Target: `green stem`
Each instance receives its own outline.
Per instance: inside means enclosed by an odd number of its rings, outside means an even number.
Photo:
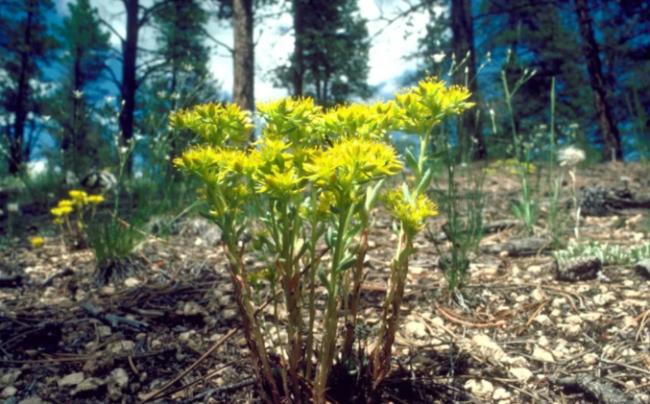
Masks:
[[[333,353],[336,341],[337,327],[337,311],[338,283],[340,277],[339,268],[343,252],[346,246],[347,237],[346,232],[354,210],[354,204],[349,204],[348,209],[343,209],[339,218],[339,223],[337,231],[337,240],[333,254],[329,277],[328,294],[325,317],[325,328],[319,360],[319,365],[317,371],[313,398],[315,404],[324,404],[328,377],[333,361]]]

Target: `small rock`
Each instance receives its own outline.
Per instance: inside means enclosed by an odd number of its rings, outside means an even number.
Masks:
[[[600,271],[602,270],[602,261],[596,257],[581,257],[573,259],[561,263],[556,262],[556,278],[561,281],[574,282],[595,279]]]
[[[556,361],[555,360],[552,353],[536,345],[533,350],[532,357],[537,360],[543,362],[553,363]]]
[[[223,320],[228,321],[232,321],[236,319],[238,315],[237,311],[233,309],[225,309],[221,311],[221,316]]]
[[[123,368],[117,368],[112,371],[110,375],[107,379],[107,388],[109,397],[114,401],[118,401],[122,394],[123,389],[128,385],[129,378],[126,372]]]
[[[552,324],[552,320],[547,316],[549,315],[541,314],[537,316],[534,321],[538,323],[543,326],[548,326]]]
[[[101,325],[97,327],[97,332],[100,338],[101,337],[107,337],[111,335],[112,333],[111,326]]]
[[[492,396],[494,389],[492,383],[486,380],[480,380],[470,379],[465,383],[464,387],[473,395],[480,398],[487,398]]]
[[[528,380],[533,377],[533,373],[527,368],[520,367],[516,367],[509,370],[510,374],[520,381],[520,382],[524,382]]]
[[[482,358],[487,359],[491,359],[500,362],[504,358],[505,354],[502,348],[491,339],[491,338],[484,334],[476,334],[472,339],[472,343],[476,348],[476,350]]]
[[[67,375],[57,381],[58,386],[60,387],[71,386],[75,386],[82,382],[83,381],[85,376],[83,372],[76,372]]]
[[[650,280],[650,259],[644,259],[635,264],[634,268],[637,272],[637,273],[645,278],[645,279]]]
[[[9,371],[1,376],[0,377],[0,387],[12,385],[20,376],[22,372],[20,370],[16,369],[14,370]]]
[[[130,277],[124,280],[124,285],[129,288],[136,287],[141,284],[141,281],[139,279],[132,277]]]
[[[612,292],[606,292],[597,295],[593,297],[593,302],[598,306],[604,306],[617,300],[617,299],[616,295]]]
[[[110,381],[116,383],[114,384],[121,388],[125,387],[128,383],[129,379],[127,372],[122,368],[116,368],[111,372],[110,377]]]
[[[429,337],[425,326],[422,322],[413,320],[405,323],[405,331],[407,335],[412,337],[419,338],[424,338]]]
[[[135,347],[135,343],[133,341],[127,340],[120,340],[122,341],[117,341],[112,343],[107,346],[107,350],[112,353],[115,354],[120,354],[120,353],[133,351]]]
[[[31,396],[18,402],[18,404],[46,404],[49,402],[44,401],[38,396]]]
[[[115,292],[115,287],[111,285],[107,285],[109,286],[105,286],[100,289],[100,294],[107,296],[113,295]]]
[[[13,397],[17,392],[17,389],[13,386],[8,386],[4,388],[0,394],[0,397],[5,398]]]
[[[76,394],[91,392],[96,390],[103,385],[104,385],[104,381],[98,378],[91,377],[84,380],[80,383],[77,386],[71,393],[73,395],[78,395]]]
[[[492,399],[497,401],[500,400],[506,400],[510,399],[511,395],[510,393],[503,388],[501,387],[497,387],[499,388],[496,388],[492,396]]]
[[[597,363],[598,359],[598,355],[594,353],[590,353],[586,354],[582,357],[583,361],[586,365],[591,366]]]

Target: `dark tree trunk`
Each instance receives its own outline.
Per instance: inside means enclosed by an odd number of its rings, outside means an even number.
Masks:
[[[29,82],[31,60],[30,59],[30,53],[34,15],[34,9],[37,3],[33,0],[30,0],[27,9],[27,18],[25,24],[24,39],[24,48],[21,52],[20,72],[17,86],[17,90],[15,104],[15,116],[13,132],[13,137],[10,142],[9,147],[9,173],[13,175],[19,173],[23,164],[27,153],[24,149],[24,140],[25,126],[28,114]]]
[[[234,102],[242,108],[253,112],[255,108],[254,89],[254,53],[253,30],[253,7],[252,0],[233,0],[234,36],[234,81],[233,96]]]
[[[293,10],[294,43],[294,50],[292,72],[293,94],[295,96],[303,96],[304,67],[304,48],[303,46],[305,30],[304,21],[304,0],[292,0]]]
[[[586,60],[590,81],[594,96],[594,101],[604,143],[604,156],[606,160],[615,159],[620,161],[623,157],[620,134],[614,120],[612,109],[608,101],[608,96],[609,92],[604,79],[602,67],[599,55],[599,48],[595,38],[591,18],[586,0],[575,0],[575,6],[583,44],[583,53]]]
[[[127,145],[132,141],[134,132],[135,97],[137,89],[136,72],[138,35],[139,31],[139,0],[124,0],[127,18],[126,33],[126,37],[123,43],[123,58],[122,73],[121,94],[123,103],[119,119],[122,145]],[[130,158],[126,168],[128,174],[132,172],[132,161]]]
[[[456,61],[460,63],[466,58],[464,65],[457,69],[453,78],[455,84],[466,85],[472,93],[472,101],[478,104],[479,95],[477,81],[476,56],[475,58],[473,23],[469,0],[451,0],[452,46]],[[484,138],[482,133],[480,121],[477,117],[476,110],[469,110],[459,118],[459,134],[462,148],[464,152],[473,149],[474,151],[471,157],[477,159],[483,159],[487,157],[487,152]],[[474,146],[470,147],[473,142]]]

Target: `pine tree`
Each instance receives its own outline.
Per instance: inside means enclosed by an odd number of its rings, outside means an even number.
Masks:
[[[364,98],[370,96],[370,89],[367,83],[369,42],[366,21],[360,16],[356,0],[334,0],[326,2],[314,0],[293,0],[295,39],[296,45],[291,63],[278,68],[276,72],[276,84],[289,90],[295,95],[313,96],[319,104],[329,105],[346,101],[351,97],[359,97]]]
[[[8,169],[10,174],[17,174],[30,157],[30,142],[25,135],[30,112],[37,112],[39,107],[33,84],[43,77],[42,65],[47,61],[56,45],[56,41],[45,24],[46,16],[53,8],[53,3],[49,0],[14,0],[5,2],[0,16],[0,47],[5,55],[2,59],[0,68],[6,76],[1,85],[0,90],[3,109],[11,116],[3,131],[8,153]]]
[[[94,117],[93,105],[97,97],[97,85],[106,66],[106,62],[110,49],[108,32],[102,30],[96,8],[92,8],[88,0],[78,0],[68,5],[69,15],[64,18],[59,31],[63,47],[63,53],[60,60],[65,72],[62,85],[49,100],[47,109],[59,128],[58,135],[61,144],[62,160],[64,170],[73,172],[79,176],[84,174],[99,162],[99,152],[102,134],[100,125]]]
[[[208,19],[207,12],[198,0],[171,0],[157,10],[152,20],[152,27],[155,31],[156,49],[149,62],[151,66],[158,66],[148,76],[137,99],[143,110],[142,118],[139,126],[149,142],[149,146],[144,153],[149,169],[154,170],[160,169],[166,173],[175,172],[164,159],[177,154],[179,150],[185,146],[187,139],[176,136],[168,131],[168,118],[171,111],[188,107],[201,103],[219,100],[221,96],[219,86],[208,71],[209,50],[205,43],[205,25]]]

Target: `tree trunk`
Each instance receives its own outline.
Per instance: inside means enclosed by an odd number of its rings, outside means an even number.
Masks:
[[[303,46],[305,30],[303,15],[304,17],[304,0],[292,0],[293,10],[294,43],[294,50],[292,72],[293,95],[298,97],[303,95],[304,65],[304,48]]]
[[[454,83],[468,87],[472,94],[471,100],[478,104],[479,94],[474,43],[473,21],[469,0],[451,0],[452,46],[456,61],[459,65],[465,59],[465,63],[456,70],[453,76]],[[459,119],[459,139],[463,152],[473,150],[472,159],[483,159],[488,156],[479,118],[477,118],[476,110],[468,110]]]
[[[125,0],[127,18],[126,37],[123,43],[123,56],[121,93],[123,105],[122,106],[119,119],[122,145],[127,146],[132,142],[134,131],[135,98],[137,88],[136,73],[137,51],[139,24],[138,18],[139,8],[139,0]],[[130,157],[126,167],[127,173],[132,173],[132,160]]]
[[[594,96],[594,100],[599,123],[601,128],[604,145],[604,156],[606,160],[621,160],[623,157],[620,134],[614,121],[612,108],[608,102],[608,96],[609,92],[604,79],[601,62],[599,56],[599,48],[595,38],[591,18],[586,0],[575,0],[575,7],[580,29],[583,45],[583,53],[586,60],[590,81]]]
[[[35,1],[30,0],[27,9],[27,18],[25,24],[24,39],[24,48],[21,52],[20,72],[17,86],[17,90],[15,104],[15,116],[13,134],[9,146],[9,174],[18,174],[24,161],[25,153],[23,149],[24,139],[25,125],[28,113],[29,83],[30,57],[31,41],[34,15]]]
[[[252,0],[233,0],[234,36],[234,79],[233,98],[235,103],[245,110],[254,111],[255,107],[254,90],[254,54],[253,31],[253,7]]]

